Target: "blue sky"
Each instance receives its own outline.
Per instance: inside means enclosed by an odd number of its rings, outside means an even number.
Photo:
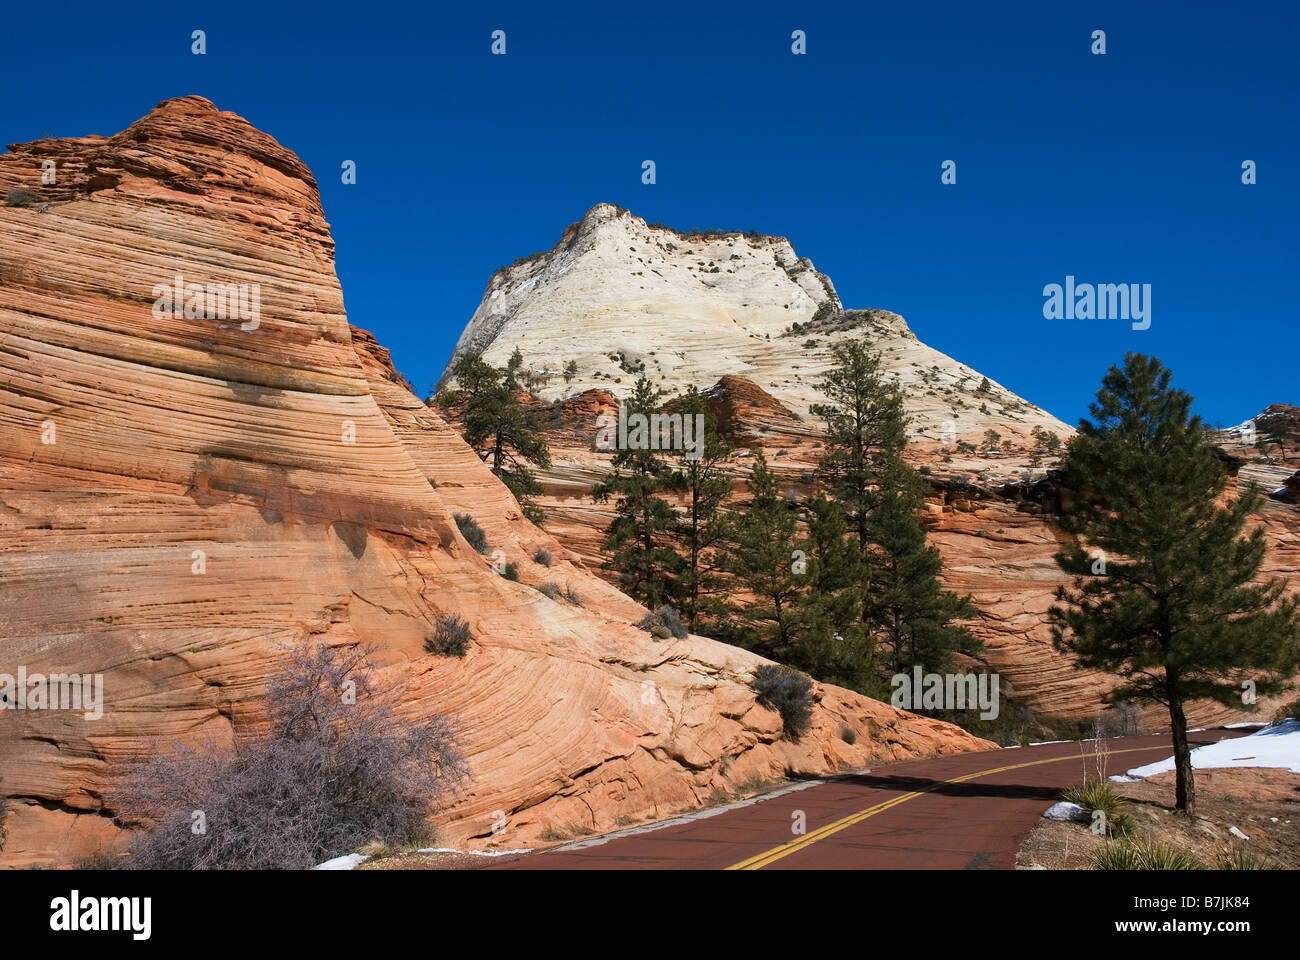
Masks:
[[[298,153],[316,173],[337,246],[337,265],[351,322],[373,331],[420,389],[437,377],[494,268],[547,247],[593,203],[605,201],[679,228],[751,229],[786,236],[833,279],[846,306],[890,308],[904,315],[920,337],[1072,423],[1083,414],[1107,366],[1133,349],[1161,356],[1207,420],[1238,423],[1272,402],[1300,402],[1296,292],[1300,212],[1300,11],[1291,3],[1180,3],[674,4],[163,4],[108,8],[74,2],[60,7],[20,4],[6,11],[6,83],[0,94],[2,142],[119,131],[165,98],[196,93],[242,115]],[[1152,326],[1139,332],[1122,320],[1044,320],[1042,288],[1070,274],[1086,282],[1152,284]],[[507,56],[490,55],[490,33],[506,30]],[[189,53],[193,29],[207,31],[207,55]],[[806,30],[808,55],[789,52],[793,29]],[[940,163],[957,162],[957,185],[940,184]],[[1089,53],[1094,29],[1106,30],[1107,55]],[[340,164],[357,162],[358,184],[340,183]],[[1241,184],[1242,161],[1256,161],[1258,184]],[[657,162],[657,184],[639,180],[645,158]]]

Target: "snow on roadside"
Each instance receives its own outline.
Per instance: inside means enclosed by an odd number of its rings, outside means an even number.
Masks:
[[[1088,822],[1089,817],[1083,807],[1078,804],[1067,801],[1061,801],[1054,804],[1045,811],[1043,817],[1051,820]]]
[[[352,870],[370,858],[367,855],[352,853],[331,859],[311,868],[313,870]],[[529,853],[531,848],[522,848],[510,850],[488,851],[463,851],[452,848],[420,848],[414,852],[421,853],[447,853],[465,856],[480,856],[491,857]]]
[[[365,855],[353,853],[331,859],[312,868],[314,870],[353,870],[361,863],[369,858]]]
[[[418,848],[416,853],[446,853],[464,856],[474,856],[495,857],[530,853],[532,848],[523,848],[487,851],[476,851],[458,850],[454,848]]]
[[[1285,768],[1300,774],[1300,720],[1289,719],[1275,726],[1267,727],[1245,737],[1224,740],[1196,748],[1191,753],[1193,769],[1240,767]],[[1171,757],[1165,760],[1131,769],[1126,772],[1126,778],[1139,779],[1174,769],[1174,761]]]

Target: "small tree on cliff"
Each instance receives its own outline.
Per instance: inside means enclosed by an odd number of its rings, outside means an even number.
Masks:
[[[513,391],[502,379],[514,376],[492,367],[476,354],[467,354],[457,359],[450,372],[460,393],[444,391],[437,396],[442,407],[460,407],[463,438],[518,500],[525,515],[534,523],[541,524],[545,513],[531,501],[544,490],[532,471],[533,466],[550,467],[550,457],[538,419],[522,407]]]
[[[673,481],[671,465],[648,442],[616,446],[612,460],[613,472],[592,490],[592,496],[598,502],[615,499],[615,515],[607,529],[602,548],[613,553],[606,565],[618,574],[620,586],[632,596],[652,609],[677,597],[678,589],[677,578],[684,564],[673,546],[679,520],[672,506],[661,494],[670,489]],[[640,413],[648,421],[666,394],[641,375],[623,405],[628,420]]]
[[[1261,528],[1242,535],[1249,513],[1261,503],[1257,491],[1247,490],[1225,506],[1217,503],[1227,484],[1226,471],[1205,439],[1200,418],[1190,415],[1191,396],[1170,386],[1170,374],[1157,359],[1130,353],[1121,368],[1111,367],[1078,433],[1067,448],[1063,481],[1072,501],[1064,517],[1065,528],[1083,541],[1056,556],[1060,567],[1075,577],[1072,589],[1060,588],[1050,614],[1056,648],[1074,655],[1082,666],[1117,673],[1124,681],[1114,698],[1162,703],[1169,711],[1176,769],[1176,808],[1194,813],[1194,787],[1185,709],[1189,700],[1210,699],[1229,706],[1254,703],[1251,694],[1277,693],[1300,662],[1300,600],[1285,597],[1283,580],[1255,581],[1267,549]]]

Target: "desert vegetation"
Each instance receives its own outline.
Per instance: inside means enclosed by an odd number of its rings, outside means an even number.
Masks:
[[[368,649],[303,643],[285,650],[282,669],[271,681],[265,699],[266,725],[236,730],[233,745],[200,744],[166,747],[123,766],[105,794],[106,807],[120,825],[131,828],[126,854],[95,865],[151,869],[304,869],[372,843],[409,844],[428,839],[430,814],[451,797],[467,772],[450,719],[435,715],[410,720],[397,707],[403,691],[386,678],[379,683]]]

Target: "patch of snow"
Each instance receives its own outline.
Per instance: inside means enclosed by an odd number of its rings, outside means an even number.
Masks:
[[[1054,804],[1045,811],[1043,817],[1050,820],[1087,822],[1089,818],[1083,807],[1073,802],[1061,801]]]
[[[1248,736],[1224,740],[1194,749],[1191,753],[1193,769],[1252,767],[1284,768],[1300,774],[1300,720],[1289,719],[1279,724],[1264,728]],[[1171,757],[1165,760],[1128,770],[1127,775],[1134,778],[1143,778],[1174,769],[1174,761]]]
[[[517,854],[531,853],[531,848],[522,848],[509,850],[489,851],[466,851],[453,848],[420,848],[415,852],[422,853],[450,853],[467,856],[481,856],[492,857]]]
[[[353,853],[331,859],[312,868],[314,870],[351,870],[369,858],[365,855]]]

